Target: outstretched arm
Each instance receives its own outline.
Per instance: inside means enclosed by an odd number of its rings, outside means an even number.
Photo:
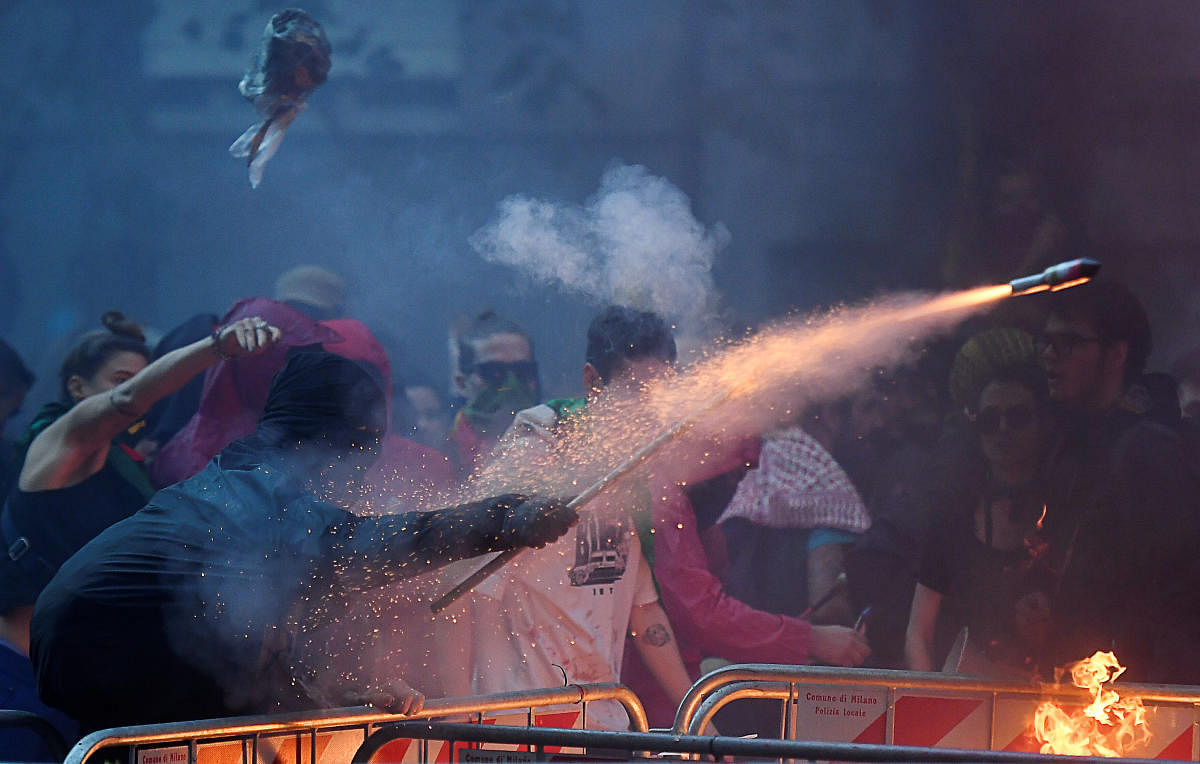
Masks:
[[[704,548],[696,529],[698,521],[686,497],[677,489],[655,505],[655,553],[654,574],[663,598],[664,607],[681,633],[706,656],[716,656],[733,661],[789,664],[822,663],[843,666],[860,666],[871,652],[864,634],[849,627],[834,625],[813,626],[806,620],[756,609],[730,595],[719,578],[710,570]]]
[[[508,494],[441,510],[361,517],[348,516],[346,521],[327,531],[327,559],[331,562],[333,575],[341,581],[376,586],[429,571],[451,562],[492,552],[525,547],[539,548],[563,535],[578,519],[577,513],[558,500]]]
[[[58,489],[77,484],[100,470],[107,456],[111,440],[146,412],[157,401],[181,388],[192,378],[219,360],[222,356],[235,357],[257,353],[275,344],[281,336],[277,328],[258,318],[245,318],[223,327],[215,338],[205,338],[166,354],[111,390],[85,398],[36,437],[30,446],[19,478],[19,489],[28,492]]]
[[[658,584],[664,608],[687,643],[696,647],[704,656],[716,656],[737,662],[799,664],[809,662],[810,623],[799,619],[758,610],[728,594],[722,582],[709,568],[708,559],[698,533],[695,515],[685,495],[674,487],[663,488],[666,501],[655,502],[654,577]]]

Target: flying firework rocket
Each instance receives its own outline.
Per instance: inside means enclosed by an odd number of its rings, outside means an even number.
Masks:
[[[1081,258],[1060,263],[1049,267],[1041,273],[1012,280],[1010,284],[1013,296],[1048,291],[1058,291],[1087,282],[1097,274],[1101,266],[1100,262],[1091,259]]]
[[[732,348],[703,369],[693,369],[691,376],[698,378],[704,390],[715,388],[721,391],[696,405],[684,389],[680,394],[687,401],[668,408],[688,413],[623,461],[569,503],[570,508],[580,508],[599,493],[627,478],[666,444],[683,436],[723,403],[789,379],[802,383],[815,364],[813,359],[837,360],[845,347],[853,346],[879,363],[895,345],[897,326],[918,326],[938,315],[949,315],[1012,296],[1045,291],[1057,291],[1086,282],[1096,275],[1101,263],[1087,258],[1053,265],[1041,273],[1008,282],[941,296],[915,304],[896,304],[875,315],[867,311],[851,312],[841,320],[828,320],[819,330],[809,330],[802,325],[790,325],[739,348]],[[440,612],[509,562],[520,552],[516,550],[499,554],[430,604],[434,613]],[[874,353],[862,344],[868,334],[882,344]],[[820,388],[820,378],[807,380],[808,384]],[[670,388],[658,391],[671,398]]]

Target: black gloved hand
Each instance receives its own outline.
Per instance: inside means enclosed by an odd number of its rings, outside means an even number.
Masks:
[[[567,507],[564,501],[543,497],[527,497],[515,494],[496,497],[494,506],[503,510],[502,539],[513,547],[527,547],[540,548],[562,536],[578,521],[578,512]]]

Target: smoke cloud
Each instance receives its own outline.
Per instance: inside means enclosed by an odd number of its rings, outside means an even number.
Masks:
[[[604,173],[598,191],[583,206],[556,203],[514,194],[501,202],[496,219],[470,236],[470,245],[485,259],[519,268],[538,281],[555,284],[604,304],[616,303],[654,312],[691,330],[703,324],[717,305],[711,270],[716,256],[729,242],[731,236],[721,222],[708,228],[693,217],[688,197],[665,178],[654,176],[642,165],[615,165]]]

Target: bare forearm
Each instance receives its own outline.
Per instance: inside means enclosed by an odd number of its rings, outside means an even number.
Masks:
[[[258,318],[247,318],[235,322],[221,329],[218,347],[212,338],[206,338],[171,352],[151,363],[130,378],[110,390],[94,394],[81,400],[69,411],[39,434],[28,450],[19,480],[20,489],[28,491],[57,489],[77,482],[96,472],[102,465],[111,440],[162,398],[178,390],[191,379],[223,357],[239,357],[259,352],[275,344],[280,336],[279,330]]]
[[[640,656],[648,669],[674,704],[678,704],[691,686],[692,682],[678,649],[678,645],[663,608],[657,601],[650,604],[635,607],[631,614],[630,629]]]
[[[905,656],[908,668],[915,671],[933,671],[932,645],[934,629],[940,609],[942,595],[918,583],[915,589],[905,640]]]
[[[913,671],[933,671],[933,665],[930,648],[926,641],[910,629],[906,634],[905,645],[904,649],[907,668]]]
[[[21,490],[50,490],[72,484],[99,469],[112,439],[150,408],[157,401],[176,390],[217,359],[208,338],[166,355],[147,366],[137,374],[111,390],[95,394],[81,400],[69,411],[38,435],[28,450],[20,478]]]
[[[81,400],[36,437],[27,451],[19,478],[19,489],[26,491],[55,490],[74,484],[95,473],[102,467],[113,439],[163,397],[178,389],[216,357],[208,350],[196,353],[197,344],[170,354],[149,365],[135,376],[107,392],[99,392]],[[205,366],[199,363],[203,356],[207,356]],[[170,357],[191,350],[189,355]]]
[[[170,352],[150,364],[138,374],[111,391],[109,409],[115,413],[120,421],[114,424],[118,433],[129,417],[141,416],[158,401],[183,387],[190,379],[203,372],[218,360],[212,340],[207,338]]]
[[[261,319],[252,317],[234,322],[220,329],[215,337],[208,337],[172,351],[151,363],[139,373],[112,391],[113,406],[128,414],[141,415],[160,399],[178,390],[191,379],[211,366],[220,359],[238,357],[259,352],[273,345],[281,335],[280,331]]]

